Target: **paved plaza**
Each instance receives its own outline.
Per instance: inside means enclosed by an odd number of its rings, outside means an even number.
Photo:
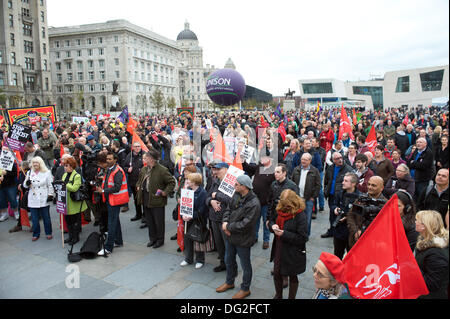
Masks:
[[[92,260],[85,260],[71,265],[67,259],[68,246],[62,247],[61,233],[59,229],[59,218],[54,205],[50,209],[54,239],[46,240],[41,220],[41,238],[35,242],[31,242],[32,235],[25,226],[23,231],[12,234],[7,231],[17,223],[11,216],[7,221],[0,223],[0,298],[5,299],[19,298],[108,299],[228,299],[238,291],[241,283],[242,272],[239,264],[239,275],[235,282],[236,288],[220,294],[215,292],[216,288],[225,282],[226,272],[213,273],[213,268],[218,265],[217,252],[206,253],[206,262],[203,268],[196,270],[192,264],[181,268],[180,263],[183,259],[183,254],[177,252],[177,243],[169,238],[176,233],[176,223],[171,218],[171,213],[175,205],[175,199],[170,199],[166,211],[166,226],[165,245],[156,249],[146,247],[148,240],[148,228],[140,229],[140,221],[131,222],[130,218],[134,216],[134,206],[130,200],[130,211],[120,215],[124,243],[124,247],[116,248],[108,258],[98,257]],[[299,277],[300,281],[297,299],[310,299],[315,292],[311,269],[323,251],[333,252],[332,238],[323,239],[319,236],[326,231],[328,224],[328,210],[318,214],[312,225],[310,240],[307,244],[307,263],[306,272]],[[270,249],[262,250],[262,231],[260,231],[259,242],[253,246],[251,252],[253,271],[251,294],[247,299],[271,299],[274,294],[273,280],[270,272],[274,265],[269,261]],[[79,242],[74,247],[74,251],[78,252],[88,235],[93,231],[99,229],[91,223],[83,227]],[[67,288],[76,284],[72,277],[79,268],[79,288]],[[288,289],[284,289],[284,298],[288,297]]]

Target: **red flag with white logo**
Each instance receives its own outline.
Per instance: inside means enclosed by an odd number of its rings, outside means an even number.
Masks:
[[[350,122],[350,121],[344,108],[344,107],[343,103],[341,109],[341,114],[339,132],[339,140],[342,140],[342,136],[344,133],[348,133],[351,140],[355,140],[354,136],[352,132],[352,128]]]
[[[376,136],[375,127],[376,126],[372,125],[371,129],[366,139],[365,143],[372,153],[373,154],[375,153],[375,149],[377,145],[377,140]]]
[[[408,115],[407,113],[402,123],[406,126],[408,125],[409,119]]]
[[[357,242],[345,257],[343,261],[344,265],[343,277],[349,288],[352,297],[360,299],[415,299],[422,295],[427,295],[429,292],[408,242],[398,209],[398,198],[395,194],[384,206]]]

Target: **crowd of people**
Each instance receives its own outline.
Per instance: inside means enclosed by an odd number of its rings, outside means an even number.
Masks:
[[[0,177],[0,222],[9,219],[8,210],[14,212],[18,222],[9,232],[22,231],[21,214],[31,214],[33,242],[39,239],[41,218],[48,241],[53,238],[49,207],[56,200],[53,182],[62,180],[68,191],[67,213],[64,217],[66,243],[74,244],[79,241],[83,223],[92,222],[108,237],[99,255],[111,254],[115,248],[123,246],[124,242],[119,213],[128,211],[132,196],[136,213],[130,221],[140,221],[136,227],[148,229],[148,247],[155,249],[165,244],[165,216],[168,199],[174,197],[178,204],[172,213],[174,222],[187,228],[169,238],[178,241],[185,257],[179,264],[184,267],[194,263],[197,270],[205,264],[205,252],[215,250],[219,261],[213,272],[226,271],[226,282],[217,288],[218,293],[233,289],[237,275],[237,255],[243,270],[242,285],[233,298],[244,298],[249,295],[252,277],[251,249],[257,242],[262,227],[262,249],[268,249],[273,236],[270,260],[274,262],[273,275],[276,298],[282,298],[283,288],[289,286],[289,298],[295,299],[299,284],[298,275],[305,272],[307,247],[314,219],[328,207],[329,229],[319,237],[333,239],[333,254],[323,252],[313,269],[317,299],[351,297],[341,279],[342,259],[355,244],[373,220],[374,216],[361,213],[357,208],[369,201],[382,207],[395,193],[398,197],[399,212],[409,244],[415,255],[429,292],[428,298],[448,298],[448,214],[449,208],[448,109],[431,108],[410,110],[394,108],[387,112],[363,112],[350,133],[339,134],[341,113],[337,110],[322,112],[287,112],[281,116],[261,112],[217,113],[198,113],[193,118],[186,116],[133,116],[124,121],[117,118],[92,118],[90,122],[78,124],[63,120],[53,123],[21,123],[31,126],[30,138],[11,171],[2,170]],[[220,187],[231,165],[238,166],[244,171],[237,179],[231,197]],[[180,215],[182,188],[194,191],[193,216]],[[366,139],[373,125],[376,131],[376,147],[372,150]],[[206,242],[192,239],[198,229],[209,232]],[[1,129],[2,148],[7,150],[6,136],[8,129],[5,123]],[[251,147],[255,152],[244,158],[244,147]],[[85,194],[81,200],[74,195]]]

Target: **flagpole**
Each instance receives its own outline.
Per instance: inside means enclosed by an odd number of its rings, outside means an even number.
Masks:
[[[61,228],[62,244],[62,248],[64,248],[64,231],[63,218],[63,214],[60,214],[60,220]]]

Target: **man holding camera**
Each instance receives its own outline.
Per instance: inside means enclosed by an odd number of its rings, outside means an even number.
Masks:
[[[356,212],[354,207],[352,207],[352,210],[348,213],[347,220],[349,232],[349,246],[350,250],[356,242],[360,237],[362,233],[370,224],[372,220],[364,213]],[[386,198],[382,194],[384,186],[384,182],[382,177],[378,176],[373,176],[369,179],[368,186],[368,198],[374,200],[382,201],[386,201]],[[356,204],[361,204],[360,200],[355,201],[353,206]],[[382,206],[378,207],[381,209]],[[366,208],[371,208],[369,207],[363,207]]]
[[[342,184],[342,191],[337,194],[334,198],[334,204],[331,209],[337,217],[334,223],[334,228],[335,226],[333,245],[334,243],[334,255],[338,256],[341,260],[343,258],[345,251],[350,251],[349,242],[349,232],[347,224],[346,217],[356,199],[359,198],[362,194],[357,188],[359,180],[357,174],[349,172],[345,174]]]

